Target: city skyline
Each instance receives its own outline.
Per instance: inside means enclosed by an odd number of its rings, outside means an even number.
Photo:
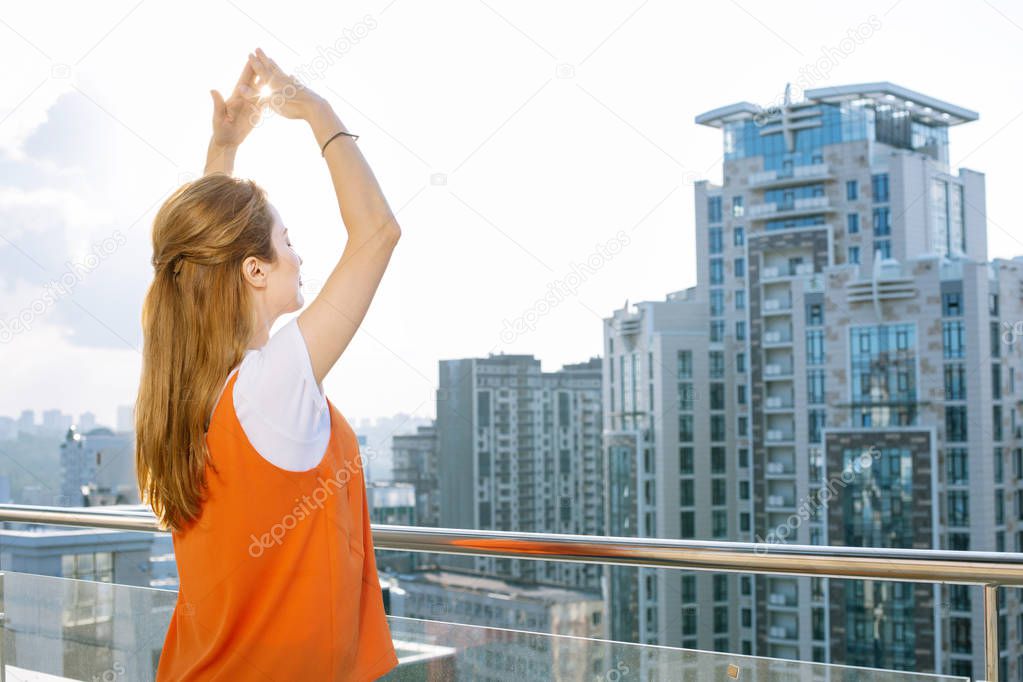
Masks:
[[[749,49],[721,51],[712,31],[698,31],[682,10],[646,4],[625,8],[496,9],[481,4],[466,16],[480,31],[468,34],[412,6],[353,5],[312,33],[287,21],[271,36],[260,26],[281,18],[271,5],[242,14],[230,6],[218,9],[239,31],[143,79],[146,58],[130,64],[117,58],[126,49],[145,55],[161,42],[174,20],[145,5],[105,36],[124,14],[112,9],[47,29],[28,7],[10,15],[1,54],[22,66],[0,98],[0,161],[10,179],[0,199],[6,241],[0,244],[0,318],[6,322],[39,299],[71,262],[86,266],[69,290],[0,349],[5,360],[21,368],[0,398],[0,414],[17,415],[22,408],[96,412],[99,423],[115,423],[115,408],[132,401],[138,378],[138,311],[151,273],[147,228],[160,199],[200,164],[208,135],[209,87],[227,88],[252,41],[278,48],[283,67],[306,73],[334,102],[362,144],[407,230],[365,326],[324,386],[344,414],[353,420],[403,412],[431,418],[439,359],[486,356],[489,351],[531,352],[553,369],[600,353],[600,320],[626,300],[653,300],[696,283],[692,184],[720,178],[720,140],[692,119],[714,103],[747,99],[766,107],[778,102],[787,82],[795,88],[885,80],[976,108],[981,119],[953,133],[954,164],[980,168],[987,174],[990,254],[1006,257],[1023,252],[1010,219],[1019,172],[1007,151],[1023,142],[1015,69],[1005,69],[994,89],[972,74],[1019,60],[1018,19],[1011,8],[930,4],[927,12],[906,1],[841,7],[779,7],[758,3],[704,7],[701,22],[727,28],[731,42]],[[307,301],[341,247],[340,227],[324,191],[326,178],[298,123],[268,119],[238,156],[238,173],[266,184],[309,265]],[[409,74],[387,66],[397,46],[420,45],[421,64]],[[443,108],[406,107],[396,93],[404,88],[418,96],[443,98]],[[561,286],[590,258],[602,266],[573,289]],[[344,35],[354,37],[321,73],[311,68]],[[488,89],[486,98],[445,75],[468,68],[466,77]],[[931,69],[891,56],[909,52],[929,55]],[[623,229],[632,242],[615,254],[605,248]],[[536,303],[551,291],[561,291],[560,303],[542,312]],[[506,332],[528,316],[537,322],[526,334]],[[707,54],[715,55],[713,69],[692,69]],[[481,51],[485,57],[467,65],[462,54]],[[497,53],[519,57],[512,70]],[[421,82],[436,82],[440,90],[425,93]],[[154,114],[150,102],[174,102]],[[49,387],[62,387],[56,402]]]

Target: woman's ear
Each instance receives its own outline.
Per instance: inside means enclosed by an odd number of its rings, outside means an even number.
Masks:
[[[242,272],[243,276],[248,283],[257,288],[265,288],[268,273],[266,269],[266,264],[254,256],[250,256],[243,261],[242,266]]]

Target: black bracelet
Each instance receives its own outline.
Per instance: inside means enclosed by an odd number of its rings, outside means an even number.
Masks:
[[[346,132],[342,131],[335,134],[328,139],[323,145],[321,149],[321,155],[325,155],[325,149],[328,144],[334,139],[339,136],[344,135],[348,136],[353,138],[353,141],[357,140],[359,136]]]

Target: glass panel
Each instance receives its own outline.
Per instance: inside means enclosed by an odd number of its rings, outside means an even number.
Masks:
[[[582,637],[560,636],[391,616],[388,621],[400,664],[383,681],[513,679],[519,682],[538,680],[721,680],[766,681],[815,680],[838,682],[949,682],[966,678],[869,669],[616,642]],[[121,679],[145,682],[153,679],[177,593],[172,591],[8,572],[2,574],[0,601],[4,613],[0,657],[6,667],[6,680],[51,679],[60,680]]]

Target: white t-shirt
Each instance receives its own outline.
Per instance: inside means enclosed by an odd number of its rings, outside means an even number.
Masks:
[[[323,458],[330,436],[330,413],[322,387],[316,383],[307,346],[295,317],[269,338],[263,348],[247,350],[241,363],[228,374],[228,381],[234,372],[238,372],[233,394],[237,417],[249,441],[262,457],[279,468],[294,471],[304,471],[314,468]]]

